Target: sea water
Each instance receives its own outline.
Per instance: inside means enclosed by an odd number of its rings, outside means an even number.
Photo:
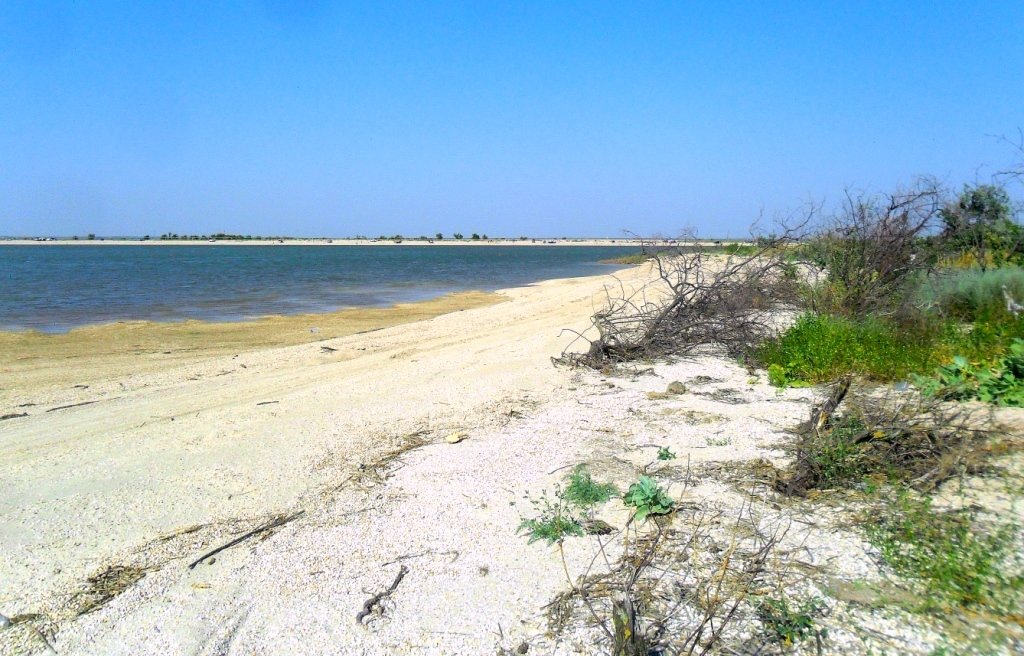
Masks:
[[[604,273],[613,267],[601,261],[636,252],[636,246],[448,246],[441,244],[386,246],[325,245],[203,245],[0,245],[0,330],[30,329],[59,333],[81,325],[127,320],[174,321],[188,319],[232,321],[267,315],[330,311],[348,307],[381,306],[436,297],[447,293],[468,290],[490,291],[550,279]]]

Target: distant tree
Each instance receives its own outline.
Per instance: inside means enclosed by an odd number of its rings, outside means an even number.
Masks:
[[[87,239],[90,240],[94,240],[96,239],[96,235],[94,233],[90,233],[87,235]]]
[[[439,232],[435,234],[435,239],[439,240],[443,240],[443,238],[444,238],[442,233]]]
[[[142,237],[142,241],[148,241],[150,240],[150,236],[148,235],[146,235]]]
[[[460,233],[457,232],[453,234],[453,237],[457,240],[462,240],[464,236],[462,235],[464,234]]]
[[[1003,187],[995,185],[979,185],[974,187],[966,186],[956,201],[950,203],[940,210],[943,227],[942,236],[947,244],[961,252],[970,253],[978,266],[984,271],[990,266],[1004,264],[1019,254],[1022,244],[1022,228],[1013,221],[1013,213],[1009,196]]]
[[[471,238],[473,240],[478,240],[481,238],[479,234],[475,233],[472,233]]]
[[[75,235],[71,237],[73,241],[78,241],[78,239],[79,239],[77,235]]]
[[[487,234],[483,234],[482,237],[482,239],[487,240],[485,239],[489,239],[488,238]]]

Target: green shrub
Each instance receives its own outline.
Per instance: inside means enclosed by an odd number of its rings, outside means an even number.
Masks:
[[[879,319],[867,318],[857,320],[831,316],[807,314],[803,316],[779,338],[768,342],[760,348],[759,358],[768,368],[769,380],[776,386],[791,385],[798,381],[825,382],[851,372],[878,380],[899,380],[911,373],[929,371],[941,362],[942,352],[935,350],[940,334],[936,327],[925,324],[903,326]]]

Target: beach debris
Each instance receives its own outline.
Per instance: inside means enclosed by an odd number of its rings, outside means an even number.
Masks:
[[[468,433],[463,431],[457,431],[450,434],[445,438],[447,443],[454,444],[458,443],[462,441],[468,437]]]
[[[309,327],[309,332],[313,334],[319,334],[320,330],[318,327]]]
[[[364,619],[371,614],[374,608],[380,604],[384,599],[388,597],[395,591],[402,580],[409,571],[407,566],[401,565],[398,573],[392,584],[385,590],[372,596],[363,603],[362,610],[357,614],[355,619],[357,624],[362,624]]]
[[[321,346],[320,348],[322,353],[328,353],[335,352],[338,350],[337,349],[327,346]]]
[[[526,654],[529,650],[529,644],[524,641],[517,647],[516,652],[521,655]]]
[[[607,535],[613,533],[616,529],[605,521],[598,519],[592,519],[584,522],[583,527],[584,531],[589,535]]]
[[[147,571],[145,568],[128,565],[111,565],[102,571],[88,578],[86,589],[78,593],[76,614],[80,616],[93,611],[101,607],[122,593],[144,577]]]
[[[11,620],[0,612],[0,630],[5,629],[9,627],[13,624]]]
[[[687,389],[685,385],[680,381],[673,381],[667,386],[666,393],[674,395],[681,395],[686,393]]]
[[[265,401],[259,402],[255,405],[260,406],[272,404],[276,404],[280,402],[277,400],[272,400],[270,401]]]
[[[277,528],[294,520],[304,514],[304,509],[288,516],[280,517],[252,530],[217,548],[201,556],[189,565],[189,569],[194,569],[196,565],[213,556],[244,541],[245,540],[258,534]]]
[[[28,416],[28,413],[12,413],[0,415],[0,421]]]

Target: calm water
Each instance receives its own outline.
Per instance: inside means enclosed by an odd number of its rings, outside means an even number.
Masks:
[[[264,315],[325,311],[354,306],[376,306],[428,298],[455,291],[499,289],[554,278],[596,274],[609,270],[600,260],[635,252],[637,248],[619,247],[494,246],[466,247],[435,245],[391,247],[329,246],[20,246],[0,246],[0,329],[33,328],[56,333],[80,325],[130,319],[169,321],[191,318],[210,320],[238,320]]]

